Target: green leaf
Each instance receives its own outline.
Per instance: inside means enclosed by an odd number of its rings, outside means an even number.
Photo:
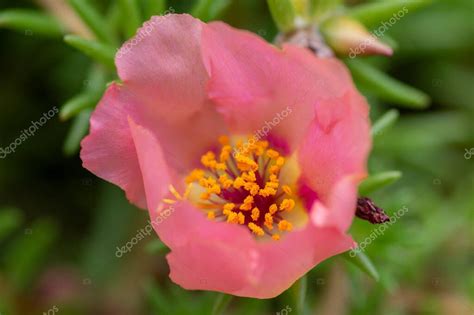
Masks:
[[[405,84],[389,76],[383,72],[367,63],[356,59],[351,60],[345,59],[346,63],[350,70],[356,83],[367,89],[382,100],[389,102],[405,107],[417,109],[422,109],[428,107],[430,99],[428,95],[421,91]]]
[[[141,24],[141,16],[139,6],[137,0],[119,0],[120,5],[122,13],[122,21],[126,37],[129,38],[133,37]]]
[[[368,256],[362,252],[354,250],[355,251],[350,251],[343,254],[342,255],[344,259],[345,259],[360,269],[376,281],[378,282],[380,278],[379,274],[376,269],[374,265]]]
[[[215,19],[231,4],[231,0],[198,0],[191,11],[192,15],[206,22]]]
[[[290,290],[294,301],[294,305],[296,305],[296,310],[295,314],[298,315],[304,315],[306,310],[306,304],[305,306],[306,301],[307,289],[307,275],[305,275],[299,279],[291,288]]]
[[[122,259],[117,256],[118,248],[124,246],[134,236],[130,235],[132,232],[133,215],[137,214],[137,210],[127,201],[122,190],[112,185],[102,183],[99,185],[94,185],[94,190],[99,190],[99,197],[98,204],[92,212],[94,215],[92,227],[88,233],[88,238],[83,249],[83,274],[92,280],[97,285],[103,285],[105,281],[116,275],[117,268]]]
[[[66,138],[63,148],[64,153],[68,156],[73,155],[77,153],[79,149],[80,143],[83,138],[87,133],[89,128],[89,121],[91,114],[92,110],[88,109],[90,110],[85,110],[81,112],[78,116],[76,116]]]
[[[90,29],[94,33],[98,40],[110,44],[115,44],[116,40],[115,36],[109,28],[105,18],[90,4],[88,0],[68,0],[70,4],[76,12]]]
[[[156,253],[160,254],[165,252],[169,249],[168,248],[161,240],[157,239],[152,241],[151,241],[146,245],[145,250],[147,252],[151,254],[155,254]]]
[[[388,171],[379,173],[370,176],[362,182],[360,183],[359,188],[359,195],[364,196],[370,193],[390,184],[394,182],[399,179],[403,174],[399,171]]]
[[[115,69],[114,60],[115,50],[112,46],[102,43],[90,40],[87,40],[75,35],[67,35],[64,37],[64,41],[71,46],[79,50],[88,56],[111,69]]]
[[[223,315],[225,310],[229,304],[233,297],[229,295],[222,293],[218,293],[212,310],[212,315]]]
[[[324,16],[328,13],[332,11],[342,3],[342,0],[311,0],[312,16],[317,19]]]
[[[296,14],[292,2],[289,0],[267,0],[267,1],[272,17],[280,31],[284,32],[288,32],[294,29],[294,25],[296,18]]]
[[[100,100],[101,94],[97,93],[88,92],[84,92],[74,97],[65,103],[62,107],[60,111],[60,119],[65,121],[77,115],[85,109],[92,108],[96,105],[99,100]]]
[[[167,2],[166,0],[142,0],[142,4],[144,13],[144,17],[146,21],[147,20],[152,16],[158,15],[163,14],[166,8]]]
[[[25,33],[29,31],[34,34],[36,33],[47,36],[57,37],[63,35],[63,29],[60,23],[50,16],[33,10],[19,9],[11,9],[0,12],[0,28],[3,27],[20,31]]]
[[[394,0],[390,1],[384,1],[361,4],[348,9],[347,13],[352,17],[358,20],[368,27],[372,27],[389,20],[394,17],[394,14],[401,18],[406,14],[414,11],[432,3],[432,0],[413,0],[409,1],[403,0]]]
[[[16,238],[9,246],[5,253],[5,268],[6,274],[17,289],[24,289],[27,285],[31,285],[34,276],[36,275],[45,259],[49,256],[51,252],[50,248],[57,235],[57,226],[50,221],[46,220],[39,220],[34,223],[30,229],[25,230],[25,233]]]
[[[19,227],[23,220],[22,212],[18,209],[14,208],[2,208],[0,211],[0,242],[10,235],[13,231]]]
[[[155,283],[149,280],[145,283],[145,288],[146,296],[148,300],[150,305],[154,312],[154,314],[172,314],[171,304],[167,302],[170,300],[168,299],[162,291]]]
[[[373,136],[377,136],[381,134],[386,130],[392,126],[397,120],[399,116],[399,112],[395,109],[391,109],[382,115],[372,126],[371,132]]]

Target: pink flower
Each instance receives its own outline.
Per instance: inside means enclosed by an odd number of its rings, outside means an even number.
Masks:
[[[280,50],[251,33],[234,29],[221,22],[204,23],[188,15],[169,15],[152,18],[117,55],[116,63],[121,83],[111,84],[92,116],[90,134],[83,140],[81,155],[85,168],[122,188],[131,202],[148,210],[158,236],[172,251],[167,257],[171,280],[185,288],[219,291],[239,296],[270,298],[280,294],[321,261],[350,249],[354,243],[347,231],[355,214],[358,182],[366,175],[366,162],[371,143],[369,132],[368,107],[363,97],[357,92],[345,67],[336,59],[318,59],[309,50],[289,45]]]

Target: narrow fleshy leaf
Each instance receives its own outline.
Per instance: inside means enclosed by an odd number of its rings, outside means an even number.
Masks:
[[[0,242],[5,238],[9,236],[14,230],[18,228],[23,220],[22,214],[20,210],[15,208],[2,208],[0,211]]]
[[[60,23],[50,16],[33,10],[19,9],[11,9],[0,12],[0,28],[8,28],[23,32],[26,35],[31,35],[38,34],[46,36],[57,37],[61,36],[63,33],[63,29]]]
[[[166,9],[167,1],[165,0],[142,0],[143,12],[144,10],[144,16],[145,20],[147,20],[152,16],[159,15],[163,13]]]
[[[395,109],[391,109],[382,115],[378,120],[373,123],[371,131],[373,136],[377,136],[381,134],[386,130],[392,126],[397,120],[399,116],[399,112]]]
[[[99,12],[90,4],[88,0],[68,0],[70,4],[76,12],[95,35],[99,41],[111,44],[115,44],[115,38],[114,34],[110,30],[105,18],[101,16]]]
[[[310,0],[311,3],[312,17],[318,20],[318,18],[323,16],[337,7],[344,1],[341,0]]]
[[[122,21],[125,33],[128,39],[129,38],[133,37],[141,24],[141,16],[139,8],[138,0],[120,0],[120,7],[122,12],[121,17],[122,15]]]
[[[164,294],[158,285],[149,280],[145,285],[145,289],[148,301],[155,314],[172,314],[173,310],[172,309],[172,305],[168,302],[169,300]]]
[[[405,84],[389,76],[383,72],[369,64],[360,60],[354,59],[345,61],[351,72],[356,83],[361,85],[366,88],[372,93],[381,99],[385,101],[409,108],[420,109],[426,108],[429,104],[430,99],[428,95],[421,91]]]
[[[191,11],[193,16],[198,18],[206,22],[217,18],[230,4],[232,0],[198,0]]]
[[[398,49],[399,47],[399,45],[397,41],[392,37],[385,33],[379,38],[383,43],[384,43],[391,47],[394,51]]]
[[[84,92],[74,97],[65,103],[62,107],[60,111],[60,118],[64,121],[69,119],[75,116],[85,109],[92,108],[96,105],[99,100],[100,100],[101,94],[97,93],[89,92]]]
[[[160,254],[165,252],[169,249],[168,248],[161,240],[157,239],[152,241],[151,241],[147,244],[145,248],[146,252],[150,253],[151,254]]]
[[[289,0],[267,0],[267,1],[272,17],[280,31],[285,32],[291,31],[294,28],[296,19],[296,13],[293,6],[292,2]]]
[[[87,40],[75,35],[68,35],[64,37],[64,41],[73,47],[79,50],[88,56],[111,69],[115,69],[114,60],[115,50],[112,46],[102,43],[90,40]]]
[[[7,249],[1,251],[4,256],[4,269],[10,283],[17,289],[23,289],[32,283],[34,277],[41,268],[42,264],[50,252],[53,243],[57,235],[57,225],[48,220],[42,219],[35,222],[9,244]]]
[[[69,156],[76,154],[78,152],[82,138],[86,135],[89,128],[89,121],[92,110],[83,110],[80,114],[76,116],[73,122],[65,141],[63,149],[64,153]]]
[[[229,295],[222,293],[218,293],[212,310],[212,315],[222,315],[226,314],[224,312],[227,307],[231,301],[233,297]]]
[[[402,18],[406,14],[414,11],[432,3],[432,0],[413,0],[409,1],[403,0],[394,0],[392,1],[384,1],[361,4],[349,9],[347,13],[354,18],[360,21],[365,25],[369,27],[372,27],[384,22],[384,21],[388,21],[396,15],[398,19]]]
[[[399,179],[403,174],[399,171],[385,171],[387,172],[376,173],[378,174],[371,175],[366,179],[360,183],[359,188],[359,195],[364,196],[372,192],[388,185],[394,182]]]
[[[374,265],[370,259],[365,253],[358,251],[352,251],[342,254],[342,255],[345,259],[360,269],[376,281],[378,282],[380,278],[379,274]],[[351,253],[353,253],[352,255],[351,257]]]
[[[391,47],[380,41],[377,37],[370,33],[368,31],[360,22],[345,16],[338,16],[328,20],[321,26],[321,30],[327,42],[336,53],[354,58],[360,55],[372,55],[377,54],[390,56],[393,52]]]
[[[307,277],[306,275],[302,277],[291,287],[291,293],[294,300],[294,305],[296,305],[296,309],[295,314],[298,315],[303,315],[305,314],[306,306],[307,284]]]

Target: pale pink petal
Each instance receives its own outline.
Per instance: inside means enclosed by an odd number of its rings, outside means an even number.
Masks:
[[[140,117],[133,117],[137,123],[152,131],[157,138],[165,154],[165,158],[170,166],[182,173],[188,172],[199,160],[201,154],[216,142],[218,136],[227,132],[223,119],[216,111],[214,105],[208,101],[205,88],[208,78],[201,57],[201,31],[205,24],[189,15],[181,15],[172,14],[164,16],[155,16],[138,31],[136,36],[125,43],[115,57],[119,75],[126,89],[144,104],[140,109]]]
[[[313,268],[320,262],[330,257],[350,249],[355,244],[350,237],[333,228],[318,228],[310,224],[303,230],[292,232],[279,241],[271,241],[263,242],[247,238],[251,234],[245,230],[243,235],[239,230],[243,227],[228,224],[211,222],[210,226],[192,227],[187,236],[182,236],[178,246],[171,247],[172,252],[167,256],[171,271],[170,277],[176,283],[187,289],[219,291],[239,296],[261,298],[272,298],[280,294],[287,289],[300,277]],[[160,225],[168,224],[167,220],[177,220],[178,212],[184,211],[181,206]],[[163,229],[158,226],[157,230]],[[176,230],[174,234],[180,233]],[[173,233],[170,228],[169,233]]]
[[[297,280],[321,262],[335,255],[339,254],[348,250],[354,246],[352,238],[336,229],[330,228],[318,228],[308,223],[306,228],[302,230],[291,232],[278,242],[268,242],[259,246],[260,266],[262,274],[257,286],[250,286],[240,292],[235,293],[237,295],[261,298],[272,298],[280,294],[286,290]]]
[[[335,227],[344,232],[348,230],[352,222],[355,215],[357,201],[358,191],[357,187],[360,180],[364,178],[366,174],[357,174],[353,175],[347,176],[337,182],[334,186],[329,197],[323,203],[320,199],[314,203],[311,212],[311,217],[312,221],[316,226],[325,227]]]
[[[134,37],[123,44],[115,59],[119,76],[130,91],[150,106],[152,114],[174,122],[188,118],[200,110],[206,103],[207,98],[205,88],[208,77],[203,64],[200,51],[201,33],[204,24],[190,15],[182,14],[170,14],[163,16],[154,16],[139,29]]]
[[[90,122],[90,133],[81,143],[81,158],[83,162],[83,166],[98,176],[119,186],[125,191],[128,199],[137,206],[144,208],[146,207],[146,201],[141,171],[137,159],[134,142],[130,133],[127,116],[140,106],[129,94],[123,92],[121,88],[113,83],[108,89],[92,115]]]
[[[202,54],[210,79],[208,86],[209,96],[218,106],[218,111],[222,113],[233,132],[245,134],[253,134],[259,130],[267,135],[269,128],[273,137],[285,140],[290,149],[295,148],[314,117],[314,108],[318,102],[339,97],[352,87],[349,74],[339,62],[333,59],[319,59],[302,48],[288,46],[282,51],[270,45],[254,34],[234,29],[220,22],[212,22],[202,31]]]
[[[208,78],[200,56],[200,34],[202,26],[201,22],[187,15],[172,15],[164,17],[155,17],[139,31],[136,37],[125,44],[117,55],[116,61],[123,84],[114,84],[110,87],[91,118],[92,125],[91,134],[83,143],[83,153],[84,166],[99,176],[116,184],[127,191],[127,195],[130,200],[141,207],[145,207],[145,197],[137,160],[129,131],[127,117],[132,117],[134,121],[152,132],[158,141],[169,166],[184,174],[196,165],[201,154],[214,144],[219,135],[227,133],[224,121],[206,97],[205,84]]]
[[[336,182],[349,175],[359,174],[366,174],[366,164],[371,145],[370,127],[368,115],[368,107],[366,101],[354,88],[341,98],[327,102],[320,102],[316,107],[316,115],[310,127],[306,132],[306,136],[298,150],[298,154],[304,182],[317,193],[319,198],[324,202],[328,200]]]
[[[148,130],[136,124],[129,115],[128,120],[129,126],[140,168],[142,171],[143,177],[142,175],[145,190],[148,209],[156,209],[161,202],[161,201],[169,192],[169,186],[173,181],[173,171],[168,167],[163,150],[153,134]]]

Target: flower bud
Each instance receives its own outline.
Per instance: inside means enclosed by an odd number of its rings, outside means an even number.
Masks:
[[[341,16],[330,20],[323,25],[322,32],[328,45],[339,55],[348,55],[351,59],[359,55],[372,55],[377,54],[390,56],[393,52],[389,46],[383,43],[375,36],[367,31],[367,29],[359,22],[350,18]]]

